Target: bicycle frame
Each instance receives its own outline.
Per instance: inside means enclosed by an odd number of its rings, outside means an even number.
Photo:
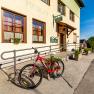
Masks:
[[[50,64],[43,63],[46,61],[46,58],[42,56],[39,55],[39,53],[35,59],[35,62],[39,61],[41,63],[48,73],[52,73],[59,70],[61,68],[57,69],[53,69],[55,70],[49,69],[48,70],[49,64],[51,67],[53,63],[52,58],[51,56],[51,61],[49,62]]]

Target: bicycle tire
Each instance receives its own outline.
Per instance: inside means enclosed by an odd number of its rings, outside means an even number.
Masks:
[[[56,78],[58,78],[62,76],[64,72],[65,67],[63,61],[61,60],[57,60],[53,62],[57,64],[57,66],[60,66],[61,70],[61,72],[59,74],[58,71],[56,71],[53,73],[53,77]],[[60,65],[61,63],[61,67]]]
[[[39,86],[42,81],[43,75],[41,70],[39,66],[33,64],[29,64],[25,66],[20,70],[18,80],[19,80],[19,84],[20,84],[22,88],[29,89],[33,89]],[[35,84],[32,85],[33,82],[32,81],[31,77],[29,77],[24,74],[23,73],[25,69],[29,67],[32,67],[35,66],[39,73],[38,76],[39,74],[39,81]],[[23,78],[23,76],[25,77],[27,78]],[[33,74],[34,76],[36,75],[34,74]],[[36,71],[36,70],[35,69],[35,71]],[[31,75],[31,74],[30,73],[30,75]],[[25,83],[24,84],[24,82],[25,82]]]

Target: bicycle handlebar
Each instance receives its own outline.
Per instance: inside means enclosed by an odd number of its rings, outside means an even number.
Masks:
[[[39,54],[39,50],[38,52],[37,48],[32,47],[33,50],[34,48],[34,53],[37,54]]]

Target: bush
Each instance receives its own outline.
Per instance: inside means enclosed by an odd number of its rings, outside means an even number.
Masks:
[[[92,48],[88,48],[87,47],[88,51],[92,51]]]
[[[92,49],[92,52],[94,52],[94,36],[92,37],[90,37],[87,42],[88,42],[88,43]]]

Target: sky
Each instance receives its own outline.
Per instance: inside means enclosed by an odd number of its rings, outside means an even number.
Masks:
[[[81,9],[81,25],[80,23],[81,27],[81,30],[80,35],[81,39],[87,39],[92,36],[94,36],[94,0],[83,0],[85,7]]]

